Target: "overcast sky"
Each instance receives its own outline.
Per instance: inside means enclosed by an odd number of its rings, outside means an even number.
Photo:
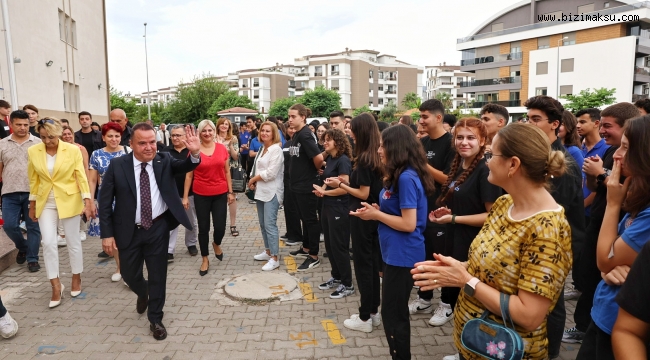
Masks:
[[[150,89],[154,90],[191,80],[195,75],[206,73],[222,75],[239,70],[272,66],[276,63],[292,64],[294,59],[303,55],[331,53],[350,49],[369,49],[396,56],[400,60],[420,66],[435,65],[444,62],[458,65],[461,53],[455,50],[456,39],[465,36],[491,15],[520,0],[458,0],[454,1],[432,0],[331,0],[320,2],[289,0],[241,0],[237,1],[211,0],[111,0],[106,2],[107,10],[108,51],[110,83],[116,89],[134,94],[146,91],[146,79],[143,23],[147,22],[147,39]]]

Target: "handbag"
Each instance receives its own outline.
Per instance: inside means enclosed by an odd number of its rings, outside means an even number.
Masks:
[[[241,193],[246,190],[247,178],[245,170],[242,168],[240,160],[238,159],[236,164],[230,167],[232,187],[233,192],[237,193]]]
[[[480,356],[490,359],[501,360],[518,360],[522,359],[524,351],[524,346],[522,338],[516,331],[509,312],[509,295],[502,293],[500,295],[500,302],[501,316],[504,322],[503,325],[488,319],[489,310],[485,311],[480,318],[469,320],[462,329],[461,336],[461,343],[464,348],[469,351]],[[508,327],[508,321],[510,322],[511,328]]]
[[[259,150],[254,159],[252,168],[250,178],[253,178],[255,175],[257,161],[260,154],[264,151],[264,147],[262,146]],[[247,187],[245,194],[249,200],[255,201],[255,190],[251,190],[251,189]]]

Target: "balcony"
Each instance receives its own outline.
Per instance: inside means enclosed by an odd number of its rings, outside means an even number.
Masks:
[[[470,108],[481,108],[485,105],[490,103],[492,104],[496,104],[501,105],[505,107],[517,107],[521,106],[521,100],[509,100],[505,101],[474,101],[470,103],[472,104],[467,106]]]
[[[294,89],[297,91],[304,91],[305,89],[305,87],[303,86],[298,86]]]
[[[233,83],[235,84],[230,84],[230,88],[238,88],[239,86],[240,85]]]
[[[396,90],[390,89],[383,92],[386,94],[394,94],[392,95],[396,94]]]
[[[339,89],[339,87],[337,86],[335,87],[333,86],[329,89],[332,90],[338,91]]]
[[[314,75],[316,77],[321,77],[323,76],[323,72],[315,72]]]
[[[647,94],[633,94],[632,97],[632,101],[633,103],[639,100],[648,99],[649,97],[649,95]]]
[[[521,52],[514,53],[502,54],[495,56],[477,57],[479,58],[461,60],[461,71],[472,71],[484,69],[494,68],[504,66],[516,66],[522,64],[523,53]]]
[[[339,71],[331,71],[331,76],[339,76]]]
[[[253,87],[259,87],[259,83],[255,83],[254,82]]]
[[[243,88],[247,88],[248,86],[248,84],[244,83],[240,86]]]
[[[305,72],[302,72],[294,74],[297,76],[306,76],[308,77],[309,75],[310,74]]]
[[[641,84],[646,83],[650,83],[650,72],[647,68],[635,66],[634,78],[634,82],[638,84],[641,83]]]
[[[385,80],[388,81],[397,81],[397,77],[395,76],[391,76],[393,77],[386,77]]]
[[[514,77],[509,77],[486,79],[477,80],[462,82],[460,82],[460,86],[462,93],[471,93],[481,91],[515,90],[521,89],[521,76],[516,76]]]

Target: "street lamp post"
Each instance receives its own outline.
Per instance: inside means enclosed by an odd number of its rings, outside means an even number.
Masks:
[[[145,62],[146,68],[147,88],[147,98],[148,116],[148,120],[151,120],[151,111],[149,82],[148,63],[147,47],[146,28],[147,24],[145,21],[144,25],[144,29],[145,49]]]
[[[10,24],[9,23],[9,12],[8,5],[6,0],[1,0],[2,8],[2,14],[4,25],[7,62],[9,80],[11,101],[14,107],[17,108],[18,106],[17,88],[15,75],[14,60],[12,44]]]
[[[560,58],[559,55],[560,43],[564,40],[568,39],[568,35],[558,40],[557,47],[557,64],[556,81],[557,91],[556,96],[559,101],[560,95],[559,74],[561,70]]]

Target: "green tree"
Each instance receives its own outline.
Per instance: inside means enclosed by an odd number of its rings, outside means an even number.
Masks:
[[[404,95],[404,97],[401,103],[403,107],[407,110],[413,109],[415,108],[419,108],[422,102],[419,96],[414,92],[409,92]]]
[[[358,108],[354,110],[352,116],[355,117],[365,112],[372,112],[372,111],[367,104],[363,106]]]
[[[286,119],[288,115],[288,111],[291,106],[297,103],[297,97],[287,97],[285,98],[281,98],[277,99],[271,106],[268,112],[269,116],[275,116],[273,117],[281,116]]]
[[[122,92],[115,89],[116,88],[111,87],[109,92],[110,94],[110,102],[111,110],[118,108],[124,110],[126,114],[129,119],[135,116],[138,110],[138,106],[135,99],[128,99],[124,96]]]
[[[391,100],[382,108],[380,112],[379,117],[381,121],[387,122],[391,122],[397,120],[395,116],[395,113],[396,115],[398,109],[396,104]]]
[[[223,110],[235,107],[241,107],[253,110],[258,110],[257,106],[255,105],[249,97],[240,95],[235,91],[228,91],[216,99],[208,110],[208,114],[210,118],[215,119],[217,118],[217,113]]]
[[[415,124],[417,124],[420,117],[420,113],[419,111],[415,111],[410,114],[410,115]]]
[[[565,109],[574,113],[583,109],[590,108],[598,108],[605,105],[609,105],[614,103],[617,99],[612,95],[616,92],[616,88],[609,89],[605,88],[595,89],[592,91],[588,88],[583,90],[577,95],[571,95],[561,96],[560,98],[568,100],[568,101],[564,106]]]
[[[214,102],[222,95],[230,90],[228,84],[215,80],[211,75],[204,75],[201,77],[195,77],[192,83],[184,85],[179,85],[178,91],[176,95],[176,99],[169,104],[169,112],[175,123],[196,123],[209,117],[208,111]]]
[[[151,119],[155,125],[159,125],[161,122],[170,123],[175,123],[174,119],[171,115],[169,111],[169,107],[163,103],[151,103]],[[128,119],[134,123],[143,122],[148,119],[148,108],[146,104],[138,106],[135,114]]]
[[[442,102],[442,103],[445,108],[445,110],[449,110],[453,107],[453,103],[452,98],[450,93],[442,92],[438,92],[435,96],[436,99]]]
[[[320,86],[312,90],[306,90],[303,96],[298,99],[299,102],[311,109],[313,117],[324,117],[329,118],[330,113],[337,110],[341,110],[341,98],[337,91],[327,89],[323,86]]]

